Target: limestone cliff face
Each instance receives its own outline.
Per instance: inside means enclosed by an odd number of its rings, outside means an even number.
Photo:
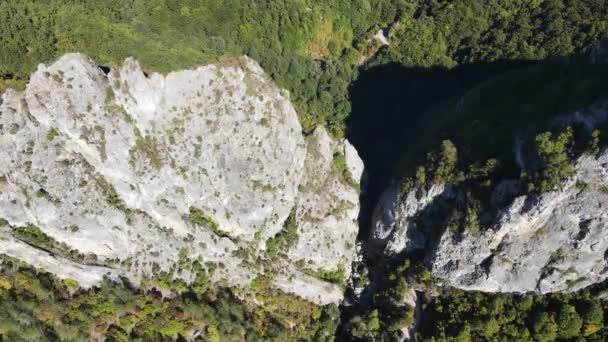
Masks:
[[[207,269],[214,268],[213,279],[225,279],[232,285],[245,286],[259,274],[274,269],[277,286],[319,303],[338,302],[342,295],[338,287],[308,275],[320,270],[333,270],[352,259],[357,228],[358,192],[356,185],[361,175],[362,162],[347,141],[333,141],[321,127],[305,138],[287,94],[276,87],[266,76],[258,64],[246,57],[164,75],[156,74],[146,75],[135,60],[127,59],[123,66],[106,74],[84,55],[70,53],[49,66],[40,65],[23,93],[10,91],[3,94],[0,104],[0,215],[0,252],[77,281],[83,286],[92,286],[104,277],[124,276],[136,282],[164,271],[189,281],[192,276],[187,270],[179,270],[179,260],[197,261]],[[265,252],[267,241],[283,231],[291,213],[295,215],[298,237],[281,251],[282,258],[271,265]],[[335,165],[336,156],[341,156],[354,184],[348,184]],[[263,266],[251,267],[254,259]]]
[[[562,189],[536,196],[519,196],[499,212],[496,223],[479,233],[457,233],[443,227],[443,232],[437,239],[424,224],[424,211],[432,212],[434,207],[448,205],[453,192],[442,186],[437,186],[428,191],[397,196],[394,190],[387,191],[383,206],[378,208],[375,220],[375,242],[385,247],[384,252],[389,255],[404,251],[424,251],[433,275],[448,285],[464,289],[494,292],[533,292],[542,293],[575,291],[608,278],[608,211],[608,151],[604,151],[599,158],[584,156],[577,161],[575,176],[563,185]],[[495,190],[497,196],[511,188],[514,182],[505,182]]]

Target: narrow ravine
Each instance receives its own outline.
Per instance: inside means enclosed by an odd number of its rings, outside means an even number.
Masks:
[[[349,319],[368,304],[379,289],[378,283],[385,274],[377,267],[391,261],[370,251],[368,240],[372,224],[372,217],[381,195],[388,187],[422,159],[438,137],[425,135],[425,131],[429,124],[425,121],[424,112],[436,105],[448,99],[461,97],[467,90],[485,80],[509,70],[529,66],[530,62],[507,63],[481,64],[466,65],[452,69],[411,67],[395,64],[362,67],[359,77],[350,85],[350,96],[352,103],[352,111],[347,119],[346,132],[347,138],[357,150],[364,163],[365,168],[360,199],[359,230],[358,238],[360,258],[368,272],[369,284],[358,296],[352,287],[346,287],[344,303],[341,308],[341,322],[336,333],[337,340],[351,340],[344,328]],[[422,312],[419,306],[424,296],[424,292],[417,292],[414,321],[408,333],[413,336],[420,323]]]

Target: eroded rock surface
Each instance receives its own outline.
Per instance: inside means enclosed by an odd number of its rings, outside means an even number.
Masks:
[[[307,151],[304,172],[304,176],[300,185],[296,208],[296,218],[299,239],[295,247],[290,250],[289,258],[295,261],[302,260],[306,266],[315,269],[334,270],[341,269],[349,273],[353,257],[353,253],[344,254],[343,250],[353,251],[358,229],[357,219],[359,210],[359,202],[358,183],[362,173],[362,162],[358,157],[353,158],[353,147],[346,141],[336,142],[331,139],[324,129],[316,129],[306,140]],[[347,174],[340,174],[346,170]]]
[[[429,189],[421,189],[402,194],[398,184],[394,184],[385,191],[380,198],[377,206],[374,211],[372,232],[370,242],[371,248],[382,248],[388,255],[409,251],[424,249],[427,241],[427,235],[424,230],[419,225],[418,219],[421,213],[432,208],[435,200],[443,196],[448,197],[452,195],[450,189],[442,184],[438,185],[434,185]]]
[[[9,91],[2,95],[0,110],[0,216],[6,223],[0,230],[0,252],[80,282],[84,286],[91,286],[105,277],[126,276],[136,283],[163,271],[189,281],[193,275],[180,269],[180,260],[198,261],[206,269],[214,269],[213,279],[225,279],[235,286],[245,285],[270,266],[250,267],[251,262],[265,263],[265,243],[282,231],[291,212],[297,212],[298,240],[283,252],[294,259],[281,260],[281,272],[294,281],[294,285],[286,287],[284,278],[280,287],[320,303],[340,301],[341,291],[337,286],[312,278],[291,262],[306,260],[305,270],[333,269],[352,259],[358,211],[358,190],[344,181],[331,162],[337,153],[348,154],[350,161],[345,164],[355,186],[359,182],[361,162],[346,141],[333,141],[321,127],[306,140],[287,94],[276,87],[253,60],[246,57],[164,75],[156,74],[146,75],[135,60],[127,59],[123,66],[105,75],[88,57],[70,53],[49,66],[41,65],[33,75],[24,93]],[[302,185],[320,181],[324,187],[302,191]],[[334,205],[345,203],[338,208],[326,206],[325,198],[335,199]],[[245,263],[243,254],[254,254]]]
[[[465,232],[461,233],[444,228],[439,238],[432,239],[418,227],[421,213],[428,204],[446,198],[446,192],[432,189],[417,197],[415,192],[400,196],[393,196],[395,203],[388,200],[379,207],[375,219],[375,236],[387,239],[385,253],[389,255],[403,251],[424,251],[434,276],[449,285],[464,289],[492,292],[535,292],[539,293],[562,292],[572,292],[608,278],[608,211],[608,152],[604,151],[598,158],[586,155],[577,160],[575,175],[560,190],[534,196],[521,196],[516,198],[499,212],[496,223],[478,233]],[[505,186],[499,186],[496,191],[505,192]],[[391,199],[389,191],[384,199]]]

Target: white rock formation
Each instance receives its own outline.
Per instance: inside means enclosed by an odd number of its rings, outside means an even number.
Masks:
[[[390,45],[389,42],[388,37],[384,34],[384,30],[380,29],[379,29],[373,37],[373,39],[377,40],[381,45]]]
[[[290,250],[289,256],[292,261],[301,260],[305,262],[305,268],[329,270],[343,269],[347,276],[349,272],[354,255],[351,251],[345,255],[344,250],[354,251],[354,244],[358,231],[359,194],[356,188],[362,173],[362,163],[351,145],[345,141],[340,143],[334,142],[324,130],[316,129],[306,140],[307,152],[303,178],[299,190],[296,208],[296,219],[298,230],[298,240],[296,246]],[[340,154],[344,156],[345,165],[350,171],[350,180],[353,184],[336,170],[334,158]]]
[[[433,275],[448,284],[462,289],[492,292],[535,292],[539,293],[562,292],[571,292],[604,280],[608,277],[608,174],[608,151],[604,151],[598,159],[586,155],[577,160],[575,176],[563,185],[562,189],[537,196],[520,196],[500,212],[497,223],[478,234],[465,233],[461,235],[446,228],[439,240],[426,245],[426,253]],[[386,253],[391,254],[412,248],[422,248],[403,236],[415,236],[420,233],[412,219],[428,199],[417,199],[411,194],[394,205],[394,209],[388,213],[381,210],[376,217],[377,236],[388,236],[385,227],[392,226]],[[391,222],[386,223],[386,217],[393,217]]]
[[[404,194],[400,194],[400,188],[398,184],[394,184],[387,189],[381,196],[378,204],[374,211],[373,224],[370,242],[374,249],[381,245],[387,254],[395,254],[405,251],[409,251],[419,249],[424,249],[426,241],[426,237],[424,233],[418,226],[416,221],[417,215],[430,205],[439,195],[446,195],[450,193],[450,189],[443,185],[434,185],[428,190],[421,189]]]
[[[146,76],[136,61],[128,58],[122,67],[106,75],[88,58],[79,54],[68,54],[49,66],[40,65],[23,93],[8,91],[2,95],[0,114],[0,216],[10,224],[0,228],[0,253],[15,257],[64,277],[76,279],[84,286],[92,286],[104,276],[125,276],[137,283],[142,277],[175,270],[181,252],[207,266],[216,264],[215,279],[225,279],[234,285],[246,285],[259,272],[244,265],[237,250],[248,248],[264,259],[264,242],[278,233],[292,210],[298,211],[298,233],[303,236],[289,254],[294,260],[312,260],[307,269],[336,268],[340,260],[352,260],[358,211],[358,191],[344,184],[328,163],[338,149],[350,149],[348,168],[352,174],[360,174],[361,162],[348,143],[332,141],[321,127],[305,141],[295,112],[286,95],[268,79],[258,64],[246,57],[184,71]],[[32,223],[48,238],[95,261],[93,265],[78,258],[67,261],[64,254],[22,242],[15,229]],[[337,286],[317,281],[297,271],[289,271],[296,275],[301,286],[281,287],[320,303],[339,301]],[[325,183],[322,193],[300,193],[301,184],[322,176]],[[327,196],[349,204],[331,212],[325,206]],[[324,216],[319,222],[306,219],[304,213]],[[185,271],[180,277],[189,280]],[[311,156],[313,149],[321,154]]]

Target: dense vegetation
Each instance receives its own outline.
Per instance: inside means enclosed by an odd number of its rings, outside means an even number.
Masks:
[[[502,60],[538,60],[552,56],[569,55],[582,50],[597,41],[606,31],[606,15],[608,7],[604,1],[598,0],[572,1],[568,0],[486,1],[475,0],[471,1],[429,0],[425,1],[402,1],[398,8],[400,20],[391,34],[401,43],[383,51],[379,55],[375,63],[384,64],[388,61],[397,61],[401,64],[421,66],[431,66],[435,65],[452,66],[458,64]]]
[[[407,304],[406,298],[411,289],[418,291],[420,310],[416,315],[418,324],[414,340],[420,341],[604,341],[608,336],[608,302],[597,298],[605,296],[608,286],[607,281],[574,293],[541,295],[519,294],[496,294],[437,287],[429,272],[416,257],[398,258],[376,265],[376,291],[363,308],[359,307],[347,312],[347,321],[338,336],[342,339],[360,341],[401,341],[402,329],[412,324],[415,310]]]
[[[283,293],[271,290],[267,282],[257,280],[250,290],[231,289],[213,285],[203,277],[199,277],[192,285],[168,286],[171,280],[148,280],[148,284],[155,285],[139,290],[133,289],[125,279],[123,283],[107,281],[90,290],[78,289],[79,285],[75,280],[69,279],[60,280],[48,273],[34,269],[11,258],[2,257],[0,280],[0,341],[80,341],[102,336],[111,341],[158,341],[189,337],[195,340],[208,341],[233,340],[264,341],[311,340],[328,341],[333,337],[339,315],[338,308],[334,305],[320,307]]]
[[[544,296],[496,295],[456,290],[452,289],[426,303],[423,313],[424,318],[417,337],[423,340],[446,341],[477,341],[481,340],[502,341],[552,341],[556,340],[589,341],[604,341],[608,336],[605,328],[605,318],[608,313],[608,304],[604,301],[599,301],[595,297],[599,293],[598,289],[581,291],[575,294],[553,294]]]
[[[423,265],[422,260],[414,258],[407,258],[399,257],[393,259],[379,261],[373,265],[374,279],[374,291],[369,299],[358,303],[353,307],[346,310],[342,317],[346,322],[338,334],[339,339],[361,341],[397,341],[401,339],[401,329],[411,325],[414,319],[414,308],[406,303],[408,294],[413,289],[426,289],[433,290],[434,282],[429,271]],[[362,287],[368,280],[357,286]],[[354,281],[360,282],[361,278]]]
[[[570,54],[588,47],[607,31],[608,4],[600,0],[491,1],[387,0],[294,1],[192,0],[177,1],[159,0],[98,1],[74,0],[32,1],[9,0],[0,3],[0,44],[4,47],[0,53],[0,87],[15,86],[15,80],[25,80],[38,63],[49,61],[64,53],[76,51],[88,54],[101,64],[116,65],[129,56],[135,56],[147,69],[166,72],[216,60],[226,55],[247,54],[256,59],[279,84],[290,90],[305,128],[321,123],[327,124],[339,133],[350,110],[348,87],[357,74],[356,66],[370,57],[378,47],[368,41],[377,28],[391,28],[391,46],[380,51],[371,64],[376,65],[395,62],[409,66],[454,66],[461,63],[488,62],[503,59],[541,59],[551,56]]]
[[[165,72],[220,60],[226,56],[246,54],[254,58],[279,85],[289,90],[305,130],[322,123],[338,136],[346,132],[365,161],[370,180],[366,197],[370,205],[395,173],[408,175],[407,188],[446,181],[456,185],[466,194],[466,206],[452,218],[454,229],[475,230],[483,227],[477,220],[486,196],[499,179],[507,177],[522,179],[522,191],[547,191],[571,174],[571,161],[585,151],[593,154],[606,134],[549,125],[554,115],[584,108],[608,96],[605,84],[608,66],[589,63],[583,53],[608,32],[608,2],[601,0],[234,0],[48,0],[4,0],[0,6],[0,92],[9,87],[21,88],[38,63],[49,61],[67,52],[83,52],[103,65],[115,66],[128,56],[135,56],[147,71]],[[8,259],[0,272],[0,336],[8,340],[81,339],[104,334],[110,340],[172,339],[199,331],[201,339],[295,340],[326,339],[334,332],[338,312],[335,307],[320,308],[285,295],[271,293],[263,279],[254,282],[253,296],[265,305],[257,306],[234,290],[199,284],[173,286],[170,275],[156,283],[174,289],[171,295],[163,298],[156,290],[132,290],[128,285],[108,282],[93,290],[79,290],[72,280],[61,281]],[[550,340],[580,336],[599,339],[604,335],[602,314],[606,307],[591,300],[590,291],[568,296],[518,297],[452,291],[427,302],[420,338],[471,340]],[[382,283],[370,302],[351,314],[340,337],[364,340],[396,338],[400,327],[412,321],[412,311],[401,303],[409,287],[433,289],[432,280],[419,259],[397,258],[377,271]],[[294,241],[292,221],[283,232],[270,242],[269,257],[276,258]],[[513,154],[514,135],[521,136],[530,165],[523,174]],[[194,207],[189,219],[212,230],[215,223]],[[389,32],[390,46],[382,46],[371,38],[378,28]],[[350,182],[341,154],[336,156],[333,166]],[[24,230],[24,238],[37,238],[37,234]],[[331,281],[335,274],[322,274]]]

